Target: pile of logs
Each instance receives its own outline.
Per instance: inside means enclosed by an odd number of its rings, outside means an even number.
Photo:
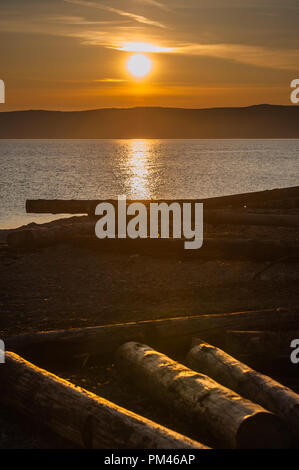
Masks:
[[[86,356],[97,363],[114,362],[126,381],[156,401],[158,407],[168,408],[174,416],[179,416],[190,431],[185,432],[195,440],[164,427],[72,384],[34,365],[15,353],[6,352],[6,362],[0,368],[1,403],[6,406],[13,406],[23,414],[46,425],[60,436],[77,446],[87,448],[166,448],[203,449],[209,446],[224,448],[287,448],[295,445],[299,435],[299,395],[268,376],[258,372],[222,350],[208,343],[208,338],[219,345],[234,334],[244,334],[245,327],[251,329],[253,324],[265,329],[270,322],[273,329],[272,337],[277,337],[279,330],[298,323],[298,309],[292,311],[279,309],[273,310],[181,318],[94,327],[66,331],[46,332],[7,338],[6,343],[7,348],[34,358],[40,364],[47,355],[49,364],[57,364],[60,355],[65,359]],[[181,361],[172,359],[173,355]]]
[[[4,363],[0,368],[0,402],[2,406],[11,406],[34,421],[38,421],[77,447],[92,448],[207,449],[212,446],[223,448],[287,448],[296,445],[299,435],[299,395],[263,373],[269,370],[277,375],[283,370],[290,370],[290,341],[297,337],[299,308],[206,315],[108,325],[59,331],[49,331],[4,338],[7,350]],[[14,249],[26,249],[39,248],[59,243],[68,243],[99,250],[147,254],[153,256],[189,256],[182,239],[112,239],[96,240],[94,212],[98,201],[27,200],[26,212],[35,213],[89,214],[84,222],[14,231],[8,235],[7,242]],[[156,401],[158,407],[165,408],[185,422],[188,436],[176,432],[72,384],[40,367],[55,368],[93,363],[109,363],[114,362],[128,384]],[[274,190],[182,202],[204,202],[204,222],[215,224],[299,227],[299,214],[287,215],[252,213],[251,208],[299,208],[299,187]],[[299,243],[273,240],[205,238],[203,248],[192,251],[192,255],[204,259],[245,259],[256,260],[299,259]],[[117,201],[106,201],[116,206]],[[148,204],[154,201],[139,201]]]
[[[39,248],[56,244],[69,243],[102,251],[111,251],[127,253],[138,253],[153,256],[190,256],[190,250],[184,250],[184,239],[175,239],[171,238],[163,239],[108,239],[98,240],[95,235],[95,209],[98,203],[107,202],[113,205],[117,211],[117,200],[39,200],[26,200],[26,209],[27,213],[78,214],[87,214],[85,221],[81,221],[50,226],[40,226],[11,232],[7,238],[8,245],[14,249],[28,249]],[[261,213],[252,212],[252,208],[260,207],[275,204],[280,208],[291,207],[299,208],[299,187],[287,188],[195,200],[177,200],[178,204],[189,203],[194,204],[200,202],[204,204],[204,223],[216,225],[249,225],[275,227],[299,227],[299,216],[297,212],[293,214]],[[276,240],[261,240],[245,238],[213,238],[205,237],[203,247],[199,250],[192,250],[192,258],[196,257],[204,259],[246,259],[268,261],[285,258],[299,259],[299,246],[298,242],[289,243]],[[158,203],[165,202],[169,204],[174,201],[168,200],[150,200],[136,201],[126,200],[127,206],[134,202],[141,202],[148,208],[152,202]],[[170,217],[170,236],[172,233],[172,221]]]

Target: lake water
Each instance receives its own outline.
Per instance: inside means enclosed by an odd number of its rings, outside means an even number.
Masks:
[[[53,216],[37,216],[25,213],[25,200],[29,198],[100,199],[116,197],[123,194],[130,198],[142,199],[153,198],[198,198],[298,185],[299,167],[299,140],[137,140],[0,140],[0,228],[13,228],[32,221],[38,222],[53,219]]]

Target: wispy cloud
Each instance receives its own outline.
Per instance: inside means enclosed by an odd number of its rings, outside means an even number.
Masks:
[[[95,8],[107,11],[113,13],[117,14],[117,15],[129,18],[139,23],[157,27],[162,28],[167,27],[163,24],[140,15],[105,5],[105,4],[88,1],[80,0],[64,0],[65,2],[82,6]]]
[[[132,52],[153,53],[167,53],[172,52],[172,48],[160,46],[155,44],[140,42],[126,42],[126,41],[119,45],[112,46],[110,47],[121,51]]]
[[[51,84],[80,85],[90,85],[98,83],[120,83],[127,82],[128,80],[120,78],[112,78],[114,77],[106,78],[100,78],[96,79],[92,78],[82,79],[56,79],[37,77],[23,76],[22,79],[23,81],[34,82],[47,83]]]
[[[155,0],[135,0],[139,3],[141,3],[145,4],[159,8],[163,10],[169,11],[170,9],[169,7],[162,3]]]
[[[120,24],[120,20],[116,21],[110,20],[94,20],[92,21],[84,19],[86,18],[75,16],[58,16],[55,15],[47,17],[47,22],[50,23],[69,25],[88,26],[101,25],[105,26],[118,25]]]
[[[173,48],[173,52],[182,54],[191,55],[206,56],[226,59],[246,64],[262,67],[267,67],[275,69],[285,69],[294,70],[298,69],[298,59],[299,53],[298,49],[285,49],[281,50],[268,48],[264,47],[233,44],[195,44],[187,44],[179,46]]]
[[[102,79],[97,79],[93,80],[93,82],[110,83],[119,83],[126,82],[127,80],[115,78],[104,78]]]
[[[0,19],[0,29],[2,33],[7,32],[59,36],[77,39],[80,44],[96,46],[127,52],[164,53],[200,57],[209,57],[237,63],[276,70],[286,70],[299,71],[298,59],[299,55],[299,47],[284,47],[280,44],[276,46],[241,44],[233,44],[228,41],[221,41],[207,44],[185,40],[183,35],[179,38],[174,35],[175,30],[154,30],[140,26],[140,21],[132,24],[130,20],[132,13],[123,12],[112,20],[108,17],[102,20],[97,18],[72,15],[50,15],[40,14],[32,15],[26,22],[21,14],[3,14]],[[95,7],[111,11],[111,7],[93,1],[75,0],[63,0],[68,3]],[[122,17],[127,17],[125,21]],[[215,41],[215,37],[210,40]]]

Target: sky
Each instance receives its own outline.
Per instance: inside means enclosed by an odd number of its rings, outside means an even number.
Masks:
[[[155,106],[197,108],[233,106],[245,106],[262,103],[281,104],[290,104],[290,82],[299,76],[299,1],[295,0],[90,0],[1,0],[0,33],[0,79],[4,80],[6,88],[5,104],[0,104],[0,111],[23,109],[42,109],[75,110],[111,107]],[[142,53],[152,61],[152,70],[142,79],[138,79],[129,73],[126,63],[135,53]]]

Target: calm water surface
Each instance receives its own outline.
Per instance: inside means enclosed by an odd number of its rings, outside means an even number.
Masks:
[[[298,185],[299,175],[299,140],[138,140],[0,140],[0,228],[12,228],[31,221],[53,220],[54,216],[37,216],[25,214],[25,199],[30,198],[100,198],[111,198],[124,194],[129,198],[198,198]]]

